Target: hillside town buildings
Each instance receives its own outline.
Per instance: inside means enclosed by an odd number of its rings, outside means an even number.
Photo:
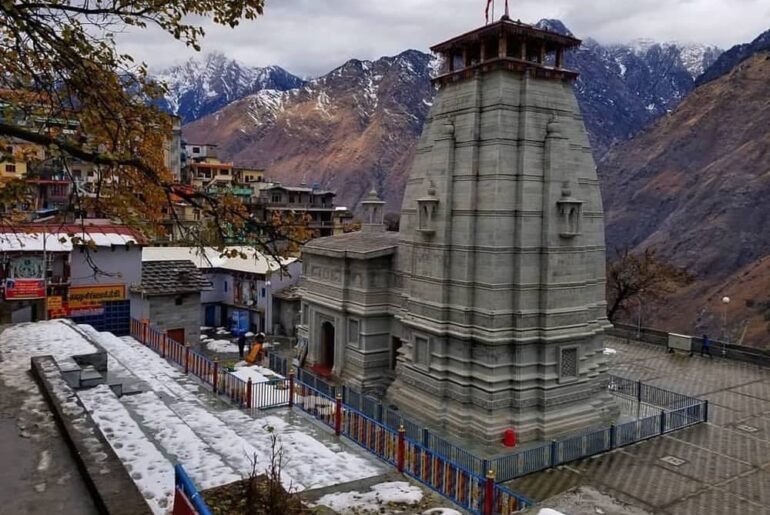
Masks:
[[[211,248],[171,247],[146,247],[142,255],[143,267],[159,266],[165,262],[177,263],[184,262],[193,263],[207,285],[201,289],[198,309],[199,326],[218,327],[223,326],[238,332],[264,332],[270,334],[293,335],[294,320],[291,311],[298,312],[298,304],[276,303],[273,296],[299,283],[301,268],[297,258],[287,258],[279,261],[265,256],[248,247],[228,247],[221,250]],[[174,295],[171,290],[165,294]]]
[[[0,228],[0,277],[2,281],[3,300],[0,304],[0,323],[14,323],[64,317],[70,318],[79,323],[88,323],[101,330],[127,335],[130,310],[128,289],[141,281],[141,258],[143,238],[133,230],[104,221],[92,220],[86,225],[36,224],[17,229],[8,227]]]
[[[308,237],[326,236],[349,230],[353,217],[349,210],[334,205],[335,193],[315,186],[311,188],[286,186],[266,178],[266,170],[220,160],[217,155],[217,145],[206,143],[188,143],[183,140],[179,118],[175,118],[171,132],[163,147],[165,164],[176,182],[171,198],[171,205],[165,208],[167,219],[164,225],[167,235],[155,243],[168,244],[176,242],[194,243],[206,221],[200,210],[183,199],[184,192],[203,191],[210,195],[231,195],[241,199],[256,224],[271,224],[291,213],[292,224],[302,222]],[[28,221],[70,221],[85,218],[101,218],[101,212],[72,212],[71,205],[74,197],[84,198],[96,196],[101,186],[115,179],[111,176],[105,176],[97,165],[71,158],[64,159],[52,156],[41,146],[11,139],[0,140],[0,188],[10,181],[23,181],[27,188],[26,200],[19,205],[0,207],[0,209],[25,213]],[[61,130],[73,133],[77,131],[77,125],[67,125]],[[233,234],[232,243],[248,243]]]

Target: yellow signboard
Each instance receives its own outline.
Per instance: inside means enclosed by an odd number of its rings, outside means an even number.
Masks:
[[[62,296],[49,296],[47,299],[47,306],[48,310],[58,310],[62,309],[63,301]]]
[[[68,305],[71,308],[79,308],[91,306],[105,302],[125,300],[125,285],[101,285],[97,286],[84,286],[70,287]]]

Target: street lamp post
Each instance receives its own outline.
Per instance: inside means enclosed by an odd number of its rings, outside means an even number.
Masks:
[[[272,306],[271,285],[271,281],[267,280],[265,283],[266,288],[266,292],[265,321],[265,334],[272,334]]]
[[[722,299],[723,308],[722,333],[722,356],[724,357],[726,354],[727,332],[727,308],[732,299],[728,296],[724,296]]]
[[[638,305],[638,313],[637,334],[637,340],[639,340],[641,336],[642,311],[642,300],[640,296],[637,297]]]
[[[46,243],[48,234],[45,227],[43,229],[43,276],[44,287],[43,308],[43,320],[46,321],[48,320],[48,306],[47,302],[48,296],[48,271],[47,248]]]

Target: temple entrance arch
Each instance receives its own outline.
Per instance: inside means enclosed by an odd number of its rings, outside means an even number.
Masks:
[[[334,365],[335,351],[335,327],[330,321],[324,321],[321,326],[321,358],[320,363],[324,368],[333,369]]]

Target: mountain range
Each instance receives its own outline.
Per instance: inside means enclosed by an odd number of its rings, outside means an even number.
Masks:
[[[709,67],[705,71],[696,81],[696,87],[720,77],[729,72],[739,64],[759,52],[770,51],[770,31],[766,31],[760,35],[750,43],[742,44],[737,45],[720,55],[718,59]]]
[[[204,56],[201,60],[191,59],[180,65],[171,67],[155,75],[156,79],[166,84],[168,89],[162,108],[179,116],[184,124],[218,110],[236,100],[265,89],[276,90],[287,90],[300,87],[304,84],[303,80],[277,66],[271,66],[263,68],[248,67],[226,57],[223,53],[214,52]]]
[[[627,45],[602,45],[588,38],[581,49],[568,55],[566,64],[582,73],[575,88],[598,162],[607,219],[607,242],[609,250],[627,247],[636,251],[655,246],[661,257],[690,271],[697,280],[662,299],[643,301],[643,324],[677,332],[709,335],[758,346],[767,346],[770,324],[770,239],[764,225],[770,220],[766,199],[770,192],[770,30],[752,41],[723,52],[710,46],[636,41]],[[286,90],[262,89],[184,126],[186,136],[218,143],[223,157],[267,167],[270,177],[290,183],[315,183],[338,190],[340,203],[354,207],[373,183],[386,198],[390,212],[398,210],[414,147],[435,93],[429,81],[436,61],[429,55],[414,50],[374,61],[350,61],[326,75]],[[558,20],[542,20],[541,27],[564,33],[570,32]],[[725,306],[720,300],[727,295],[732,301]],[[635,320],[638,312],[626,314]]]
[[[200,61],[192,60],[160,75],[169,85],[170,94],[167,103],[187,120],[198,118],[183,128],[188,139],[219,144],[220,157],[246,165],[265,167],[270,178],[291,184],[305,181],[338,191],[338,201],[353,208],[374,183],[385,198],[389,211],[398,211],[412,153],[435,92],[429,81],[437,61],[429,54],[410,49],[398,55],[371,61],[351,60],[327,74],[309,81],[283,76],[277,83],[263,87],[250,77],[266,75],[216,55]],[[616,142],[626,140],[677,105],[694,87],[696,78],[718,58],[722,51],[710,46],[638,41],[628,45],[605,46],[588,38],[581,49],[567,55],[566,65],[582,73],[575,87],[597,159]],[[538,26],[557,32],[570,33],[559,20],[542,20]],[[232,102],[236,92],[245,93],[250,88],[255,90]]]
[[[707,71],[709,77],[670,114],[661,118],[634,138],[613,147],[599,164],[607,222],[607,240],[610,247],[640,250],[654,246],[662,257],[688,270],[697,279],[691,284],[645,308],[645,319],[653,325],[672,331],[721,336],[724,329],[731,341],[739,340],[756,345],[766,345],[770,331],[770,236],[766,229],[770,216],[767,200],[770,191],[770,50],[758,47],[753,53],[728,51],[732,68],[718,61],[718,72]],[[721,299],[726,296],[732,298],[728,306],[722,304]],[[760,38],[766,42],[770,31]],[[638,315],[635,311],[630,317],[635,320]]]

